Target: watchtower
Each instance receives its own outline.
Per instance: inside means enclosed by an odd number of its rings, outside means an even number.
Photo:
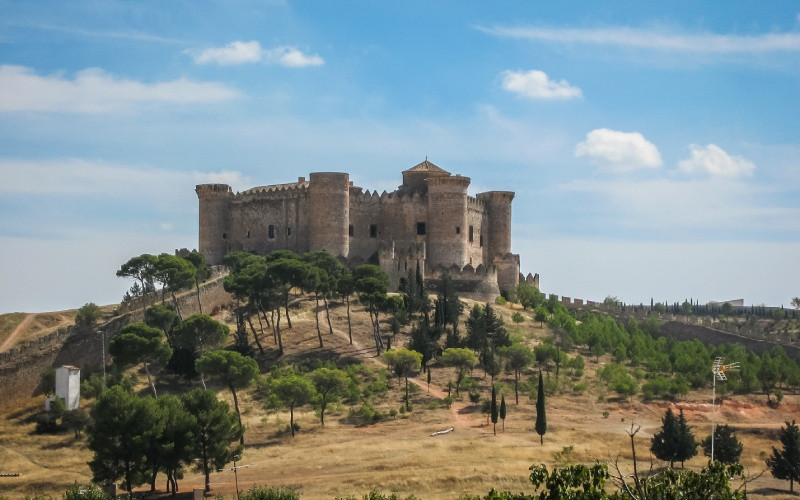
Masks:
[[[209,263],[220,263],[229,248],[228,238],[229,234],[228,226],[229,206],[234,197],[231,187],[226,184],[202,184],[196,186],[196,191],[199,201],[199,245]]]

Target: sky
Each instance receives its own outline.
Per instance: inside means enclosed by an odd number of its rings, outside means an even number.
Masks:
[[[114,273],[131,256],[197,247],[198,204],[194,189],[198,183],[224,182],[236,189],[293,181],[314,171],[348,171],[355,184],[371,190],[394,190],[402,181],[400,172],[424,160],[472,179],[470,194],[491,190],[514,190],[512,250],[520,255],[522,272],[540,274],[542,292],[600,301],[611,295],[627,303],[744,300],[746,304],[786,305],[800,293],[800,1],[676,2],[515,1],[495,2],[426,1],[384,2],[362,1],[18,1],[0,0],[0,312],[39,312],[118,302],[131,284]]]

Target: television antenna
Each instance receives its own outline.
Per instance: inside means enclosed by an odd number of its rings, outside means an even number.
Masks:
[[[738,371],[740,367],[739,361],[725,365],[723,357],[717,357],[712,366],[712,379],[713,383],[712,388],[712,421],[711,444],[711,463],[714,459],[715,424],[716,383],[717,380],[724,381],[728,379],[726,372]]]

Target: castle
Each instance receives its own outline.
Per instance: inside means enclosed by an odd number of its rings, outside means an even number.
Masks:
[[[347,173],[315,172],[292,183],[257,187],[235,194],[227,184],[202,184],[195,187],[199,202],[199,248],[210,264],[220,264],[227,252],[242,251],[265,254],[273,250],[286,249],[301,253],[316,250],[324,250],[341,258],[350,266],[366,263],[378,264],[391,278],[393,287],[418,265],[428,284],[434,284],[446,274],[453,278],[457,290],[465,296],[487,301],[505,289],[514,290],[522,277],[519,272],[519,256],[511,253],[511,204],[515,193],[506,191],[491,191],[468,197],[469,178],[451,174],[426,160],[403,172],[403,183],[394,192],[380,194],[354,186]],[[526,281],[538,287],[538,277],[529,274]]]

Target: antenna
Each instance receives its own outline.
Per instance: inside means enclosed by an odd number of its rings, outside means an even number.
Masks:
[[[716,382],[717,380],[725,381],[728,379],[725,371],[729,372],[738,371],[740,367],[740,363],[736,362],[729,364],[724,364],[724,358],[720,357],[717,357],[712,366],[712,379],[713,383],[712,387],[712,421],[711,444],[711,463],[714,459],[715,423]]]

